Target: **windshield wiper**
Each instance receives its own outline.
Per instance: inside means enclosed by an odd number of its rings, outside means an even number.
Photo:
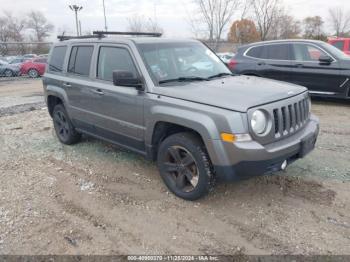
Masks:
[[[221,73],[208,77],[208,79],[219,78],[225,76],[233,76],[233,74],[231,73]]]
[[[208,79],[207,78],[199,77],[178,77],[180,78],[168,79],[159,81],[159,84],[161,84],[173,82],[183,82],[200,81],[208,81]]]

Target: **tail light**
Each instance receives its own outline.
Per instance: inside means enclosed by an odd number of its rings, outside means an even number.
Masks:
[[[233,59],[232,59],[228,62],[228,66],[230,70],[234,70],[237,64],[238,64],[237,60]]]

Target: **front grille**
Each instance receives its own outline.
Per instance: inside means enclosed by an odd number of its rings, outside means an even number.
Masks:
[[[273,111],[275,137],[278,138],[295,132],[303,127],[306,123],[309,118],[309,109],[310,111],[309,105],[308,98],[303,98],[302,100],[291,103],[293,104],[288,104],[278,108],[274,108]]]

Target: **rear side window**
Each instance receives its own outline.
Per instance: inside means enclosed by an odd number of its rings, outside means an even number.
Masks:
[[[254,58],[261,58],[262,50],[263,50],[263,46],[257,46],[259,47],[254,47],[249,50],[246,55]]]
[[[344,46],[345,42],[343,41],[337,41],[335,42],[334,42],[331,44],[340,50],[343,51],[344,50]]]
[[[59,47],[54,47],[50,59],[49,67],[49,71],[54,72],[62,72],[63,68],[64,59],[66,54],[67,47],[65,46],[57,46]]]
[[[72,48],[68,66],[68,72],[84,76],[89,76],[91,61],[94,47],[92,46],[74,46]]]
[[[261,56],[262,59],[281,60],[290,60],[289,44],[275,44],[273,45],[268,45],[264,46]]]
[[[97,78],[108,81],[113,81],[113,71],[118,70],[126,71],[131,72],[136,76],[137,75],[137,71],[130,54],[125,48],[111,47],[101,47],[99,51],[98,65],[97,72]]]
[[[249,56],[255,58],[263,59],[280,60],[291,60],[290,57],[290,48],[289,44],[276,44],[272,45],[266,45],[255,47],[254,47],[247,52],[247,56]]]

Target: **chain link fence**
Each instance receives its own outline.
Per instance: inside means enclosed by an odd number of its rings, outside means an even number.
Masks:
[[[46,60],[47,55],[51,47],[52,43],[50,42],[0,42],[0,80],[18,80],[19,78],[36,77],[40,77],[45,66]]]
[[[218,53],[236,53],[238,48],[242,45],[235,43],[234,43],[227,41],[201,41],[204,43],[213,50]]]

